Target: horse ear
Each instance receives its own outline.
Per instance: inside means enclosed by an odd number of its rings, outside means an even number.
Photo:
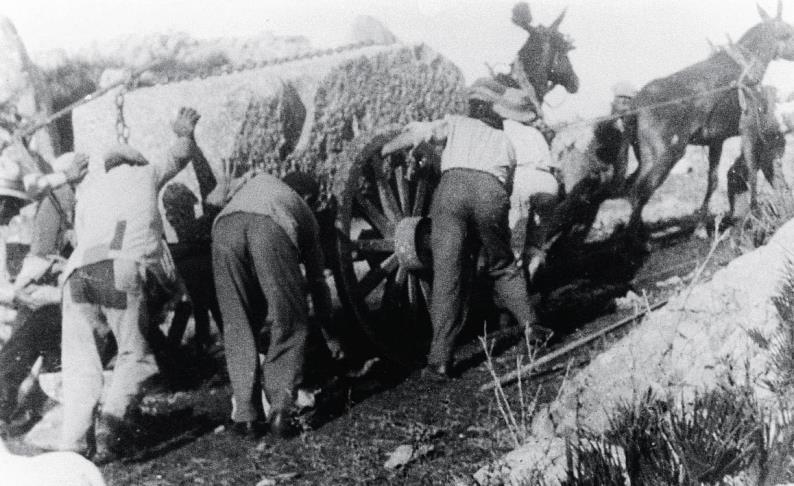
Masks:
[[[763,21],[767,21],[771,20],[771,18],[767,12],[758,4],[757,5],[758,12],[762,20]]]
[[[525,2],[522,2],[515,4],[512,10],[512,22],[526,31],[530,32],[532,28],[531,26],[532,16],[530,12],[529,4]]]
[[[552,30],[556,31],[564,18],[567,11],[567,6],[560,14],[556,20],[551,24],[549,28]]]

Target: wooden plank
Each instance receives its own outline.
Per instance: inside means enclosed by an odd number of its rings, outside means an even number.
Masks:
[[[668,300],[666,299],[649,306],[644,310],[633,315],[620,320],[600,330],[566,345],[559,349],[540,357],[533,362],[523,366],[500,377],[498,385],[506,385],[515,382],[521,377],[530,373],[536,368],[567,354],[614,330],[619,328],[640,318],[651,311],[655,310],[667,304]],[[491,381],[481,386],[479,390],[482,392],[491,390],[497,386],[497,383]]]

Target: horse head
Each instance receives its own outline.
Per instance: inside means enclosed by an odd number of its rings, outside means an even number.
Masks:
[[[749,51],[760,57],[767,62],[776,59],[782,59],[794,61],[794,26],[782,20],[782,0],[778,0],[777,16],[771,17],[760,5],[756,6],[763,22],[753,27],[740,39],[739,43]]]
[[[517,59],[513,62],[511,75],[523,88],[527,84],[531,85],[540,100],[557,85],[561,85],[570,93],[575,93],[578,89],[579,81],[569,58],[568,54],[574,47],[570,38],[559,31],[559,26],[565,15],[565,9],[550,26],[531,25],[532,17],[527,3],[519,3],[514,6],[512,20],[517,25],[526,31],[529,35],[527,40],[518,52]]]

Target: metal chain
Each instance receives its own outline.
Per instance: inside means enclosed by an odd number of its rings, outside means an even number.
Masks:
[[[204,71],[192,76],[172,78],[164,77],[158,79],[151,84],[147,83],[140,86],[141,87],[159,86],[188,81],[224,76],[231,74],[238,73],[269,67],[339,54],[344,52],[353,51],[379,45],[378,43],[370,41],[363,41],[334,48],[320,49],[283,57],[267,59],[262,61],[247,61],[237,66],[229,64],[215,68],[213,71],[208,72]],[[128,86],[128,92],[138,88],[138,85],[133,88]]]
[[[115,104],[117,109],[116,128],[117,141],[123,144],[127,144],[129,139],[130,130],[125,121],[124,114],[124,107],[125,95],[128,89],[126,85],[122,85],[117,92],[115,99]]]

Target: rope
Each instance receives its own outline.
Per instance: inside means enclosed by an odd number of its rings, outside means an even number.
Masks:
[[[656,103],[625,111],[619,114],[600,116],[586,119],[557,123],[550,126],[556,131],[574,126],[594,125],[602,122],[618,120],[627,116],[638,114],[643,111],[676,104],[698,98],[729,91],[735,89],[748,87],[748,85],[735,81],[726,86],[713,89]]]

